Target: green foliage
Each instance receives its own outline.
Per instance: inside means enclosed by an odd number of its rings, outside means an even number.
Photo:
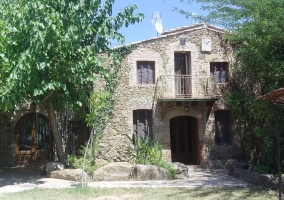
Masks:
[[[90,148],[86,149],[86,145],[82,145],[80,149],[76,154],[74,153],[70,155],[67,156],[67,159],[66,168],[78,169],[82,168],[84,161],[84,154],[86,150],[87,152],[88,158],[86,163],[88,167],[86,171],[88,172],[92,172],[96,170],[99,166],[96,165],[95,161],[98,154],[98,140],[94,139],[92,142],[92,148]]]
[[[118,48],[112,49],[108,52],[108,62],[109,76],[105,80],[105,84],[102,90],[99,91],[103,98],[94,98],[102,102],[103,106],[98,107],[90,105],[90,113],[88,117],[88,123],[92,123],[93,119],[94,130],[98,136],[96,137],[101,137],[103,133],[105,128],[109,121],[113,116],[114,107],[116,100],[114,93],[116,89],[120,79],[120,70],[123,63],[123,59],[135,49],[138,47],[135,45],[131,45],[127,46],[123,46]],[[93,101],[91,97],[91,101]]]
[[[94,121],[97,117],[99,113],[98,112],[106,107],[107,100],[109,99],[110,95],[109,93],[106,93],[102,91],[94,91],[90,93],[92,94],[91,95],[89,101],[89,112],[86,116],[86,121],[88,126],[94,126]]]
[[[0,2],[0,19],[3,24],[1,28],[5,35],[5,39],[2,45],[5,47],[1,53],[9,68],[9,74],[6,78],[9,84],[2,88],[1,93],[1,106],[5,109],[13,109],[15,105],[19,105],[23,101],[27,101],[34,102],[38,104],[44,104],[47,99],[54,102],[55,109],[59,109],[63,107],[62,105],[80,106],[86,103],[85,101],[88,97],[89,88],[82,87],[95,81],[94,73],[107,77],[109,72],[101,66],[104,61],[98,55],[101,51],[108,52],[111,39],[123,42],[124,38],[118,31],[123,25],[127,26],[142,20],[143,14],[134,14],[136,7],[135,5],[129,6],[118,12],[117,16],[113,16],[112,9],[115,0],[81,0],[71,1],[67,0],[59,1],[19,0],[13,1],[5,0]]]
[[[107,64],[109,64],[108,68],[111,69],[108,77],[104,79],[105,83],[104,87],[99,89],[92,92],[90,96],[88,105],[89,111],[86,115],[86,121],[90,128],[91,126],[94,133],[91,133],[94,138],[95,136],[96,142],[87,149],[87,145],[84,146],[79,156],[75,156],[76,160],[73,162],[73,155],[69,156],[72,163],[74,163],[78,160],[80,165],[76,166],[82,166],[84,159],[84,153],[82,152],[88,151],[92,151],[93,146],[97,147],[103,134],[105,128],[109,121],[113,116],[114,107],[116,99],[114,95],[115,90],[118,84],[120,79],[119,74],[122,64],[122,62],[126,55],[128,55],[132,50],[136,48],[136,45],[132,45],[128,46],[124,46],[119,48],[113,49],[107,53],[110,59]],[[90,162],[94,164],[99,150],[96,148],[96,155],[91,155],[92,157]],[[100,88],[103,84],[102,82],[98,82]],[[90,157],[90,153],[87,153],[87,157]]]
[[[231,43],[235,48],[235,53],[236,63],[231,63],[230,70],[232,77],[230,80],[229,89],[227,98],[233,108],[232,112],[237,124],[238,129],[242,134],[238,135],[241,146],[243,150],[243,160],[250,162],[251,165],[260,168],[259,166],[266,166],[265,171],[273,173],[277,173],[277,145],[278,141],[277,136],[278,131],[277,112],[284,112],[282,107],[277,108],[269,103],[257,98],[276,89],[284,86],[284,78],[283,74],[284,70],[284,36],[283,32],[284,28],[284,16],[283,14],[284,4],[282,0],[253,0],[249,1],[237,0],[196,0],[195,2],[201,3],[202,9],[209,11],[208,16],[200,16],[199,19],[209,23],[217,24],[227,28],[230,32],[226,36]],[[182,2],[190,3],[194,0],[182,0]],[[188,16],[189,12],[183,11],[179,11]],[[282,138],[280,141],[283,147],[284,143]],[[281,127],[281,133],[283,136],[283,127]],[[282,118],[280,124],[284,123]]]
[[[262,174],[265,174],[269,172],[269,167],[268,167],[264,165],[255,165],[254,167],[254,171],[255,169],[258,173]]]
[[[4,67],[0,72],[5,72],[4,76],[0,75],[0,110],[11,110],[25,102],[33,102],[45,109],[49,109],[49,116],[54,140],[56,144],[58,157],[60,161],[64,162],[61,142],[58,131],[56,127],[56,117],[52,114],[54,110],[60,111],[67,107],[79,110],[82,112],[86,111],[82,107],[88,105],[91,86],[98,77],[108,78],[108,70],[103,67],[104,59],[99,56],[102,52],[109,52],[110,40],[115,40],[119,42],[124,42],[124,37],[118,32],[121,27],[139,22],[144,18],[143,14],[135,14],[136,5],[128,6],[120,11],[114,17],[112,10],[115,0],[64,0],[60,1],[40,0],[4,0],[0,2],[0,20],[1,24],[0,49],[0,62]],[[101,95],[96,103],[104,103],[105,96]]]
[[[128,147],[127,150],[127,156],[128,154],[130,160],[136,164],[153,165],[155,165],[163,168],[167,170],[170,179],[174,179],[175,177],[175,171],[170,164],[165,161],[162,154],[162,146],[157,143],[158,142],[155,143],[151,138],[147,136],[138,138],[138,136],[134,135],[131,137],[127,135],[128,139],[131,141],[132,147]]]

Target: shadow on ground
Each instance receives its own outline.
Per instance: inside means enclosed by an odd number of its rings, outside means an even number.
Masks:
[[[29,166],[27,167],[16,167],[4,168],[0,168],[0,187],[3,187],[9,185],[15,185],[27,183],[31,183],[39,185],[39,184],[43,184],[45,182],[38,180],[45,177],[43,172],[43,168],[40,166]]]

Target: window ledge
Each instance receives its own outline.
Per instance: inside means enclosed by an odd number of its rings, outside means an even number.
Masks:
[[[141,87],[155,87],[155,84],[137,84],[133,86],[135,86],[138,87],[136,86]]]

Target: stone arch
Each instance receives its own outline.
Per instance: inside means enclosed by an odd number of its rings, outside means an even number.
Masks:
[[[200,119],[200,115],[202,118],[202,116],[201,112],[200,112],[196,110],[191,110],[193,109],[189,110],[189,111],[185,113],[185,111],[183,110],[174,110],[166,113],[164,119],[166,121],[167,121],[175,117],[182,116],[190,116],[195,118]]]
[[[16,164],[20,165],[24,165],[44,163],[47,160],[53,160],[52,155],[53,148],[52,141],[52,135],[48,119],[44,114],[31,112],[26,114],[21,116],[21,117],[16,123],[14,131],[14,148],[16,160]]]
[[[181,116],[177,116],[170,119],[170,135],[171,153],[172,161],[175,162],[180,162],[186,164],[192,164],[194,165],[199,164],[200,153],[199,150],[199,138],[198,123],[198,119],[193,116],[187,115],[179,115]]]

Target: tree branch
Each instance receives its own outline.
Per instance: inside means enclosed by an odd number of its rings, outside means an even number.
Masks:
[[[53,89],[50,94],[43,99],[42,102],[46,101],[53,93],[54,91]]]

